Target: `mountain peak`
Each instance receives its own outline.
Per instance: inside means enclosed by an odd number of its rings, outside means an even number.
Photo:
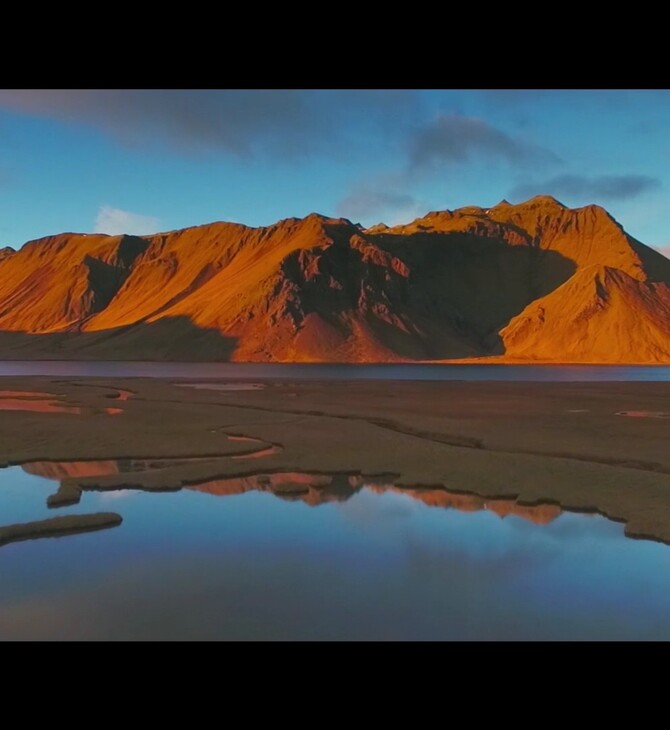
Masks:
[[[52,356],[115,358],[351,362],[413,361],[492,356],[578,362],[670,362],[670,261],[633,239],[598,205],[571,209],[545,194],[515,206],[504,200],[492,208],[473,206],[431,213],[408,224],[388,227],[381,223],[364,230],[349,220],[315,213],[259,227],[220,222],[141,237],[70,234],[51,235],[19,249],[0,248],[0,353]]]
[[[337,218],[319,213],[315,212],[312,212],[303,218],[304,221],[316,221],[320,223],[327,224],[343,224],[351,226],[355,226],[349,219],[341,217]]]
[[[479,206],[471,205],[469,206],[464,206],[455,210],[454,213],[462,215],[477,215],[482,213],[485,211]],[[448,213],[450,211],[444,211]]]
[[[383,222],[379,222],[363,230],[367,233],[374,233],[383,232],[389,230],[389,226]]]
[[[564,209],[567,207],[551,195],[537,195],[524,202],[519,204],[519,206],[530,207],[536,207],[545,206],[558,207]]]

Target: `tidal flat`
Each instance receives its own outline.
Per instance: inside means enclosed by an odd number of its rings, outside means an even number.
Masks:
[[[12,410],[4,410],[0,396],[0,465],[39,461],[78,461],[115,459],[158,460],[152,467],[127,473],[67,476],[64,482],[71,489],[173,489],[214,479],[280,472],[369,475],[396,474],[395,486],[440,488],[494,498],[516,499],[520,504],[556,503],[565,509],[596,512],[626,523],[626,534],[670,542],[670,453],[667,448],[667,425],[662,419],[622,418],[621,412],[670,412],[670,382],[599,383],[358,381],[253,382],[253,387],[222,390],[216,380],[197,382],[198,387],[182,387],[194,381],[145,378],[103,378],[4,377],[0,381],[0,390],[8,394]],[[47,394],[60,408],[43,412],[34,409],[34,401]],[[229,458],[255,454],[261,446],[264,453],[261,460]]]
[[[670,382],[309,381],[238,379],[233,389],[216,380],[34,376],[0,378],[0,520],[8,538],[0,548],[7,604],[0,601],[0,638],[670,638],[665,596],[670,596],[670,528],[670,455],[667,450],[667,419],[622,417],[622,412],[670,412]],[[150,611],[165,611],[166,591],[183,609],[150,626]],[[121,609],[81,617],[79,605],[98,605],[102,595]],[[396,602],[397,612],[378,623],[381,594]],[[49,605],[69,606],[58,621],[38,618]],[[297,614],[323,612],[318,621],[298,621]],[[269,600],[277,609],[275,615],[260,606]],[[558,593],[564,613],[554,615]],[[605,598],[623,591],[619,604]],[[323,604],[329,590],[340,598]],[[521,609],[519,594],[531,602]],[[417,614],[411,631],[406,618]],[[448,619],[463,616],[460,626]]]

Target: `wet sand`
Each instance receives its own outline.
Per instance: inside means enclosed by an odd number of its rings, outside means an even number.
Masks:
[[[620,412],[670,412],[670,383],[649,382],[605,383],[548,383],[437,381],[279,382],[252,380],[267,387],[241,391],[179,386],[194,379],[0,377],[0,389],[13,395],[29,392],[55,396],[71,410],[64,412],[0,411],[0,464],[20,464],[36,461],[73,461],[130,459],[156,461],[158,467],[126,473],[91,473],[84,469],[62,480],[61,488],[71,499],[83,489],[116,489],[127,487],[165,491],[224,479],[281,473],[345,474],[396,474],[395,487],[416,486],[501,500],[520,506],[557,505],[569,510],[597,512],[626,523],[626,534],[670,542],[670,457],[667,419],[621,417]],[[229,457],[256,453],[265,448],[263,458],[235,459]],[[160,459],[182,459],[177,464],[161,465]],[[252,438],[254,442],[228,438],[232,436]],[[110,404],[121,412],[110,417]]]

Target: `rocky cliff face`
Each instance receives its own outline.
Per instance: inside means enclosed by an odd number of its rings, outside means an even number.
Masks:
[[[270,227],[253,228],[231,223],[215,223],[146,237],[62,234],[30,242],[18,251],[0,249],[0,356],[144,359],[383,362],[497,356],[517,360],[560,362],[670,362],[670,260],[630,237],[605,210],[595,205],[573,210],[544,195],[517,206],[504,202],[487,210],[475,207],[431,213],[404,226],[363,228],[348,221],[313,214],[303,219],[286,219]]]

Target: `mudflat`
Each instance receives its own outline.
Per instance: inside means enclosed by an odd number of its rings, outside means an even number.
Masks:
[[[670,453],[667,442],[670,419],[658,416],[670,412],[670,382],[558,383],[435,381],[252,381],[256,388],[232,390],[182,386],[193,379],[5,377],[0,378],[0,465],[77,461],[77,470],[51,465],[60,478],[61,504],[76,502],[82,490],[140,489],[171,490],[215,480],[280,473],[393,475],[396,488],[415,487],[510,500],[522,505],[555,504],[569,510],[598,512],[626,523],[626,535],[670,542]],[[136,459],[132,473],[96,473],[81,466],[86,461]],[[259,453],[259,458],[234,458]],[[39,401],[49,404],[39,411]]]

